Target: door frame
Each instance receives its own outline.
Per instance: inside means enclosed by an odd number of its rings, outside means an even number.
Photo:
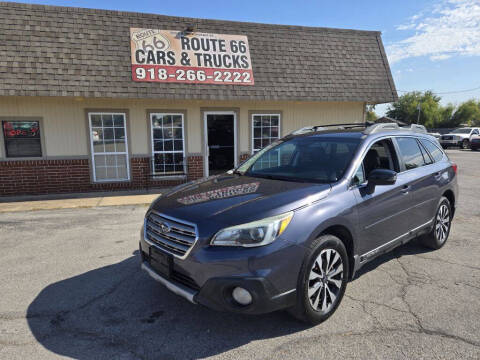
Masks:
[[[238,167],[237,150],[237,144],[238,140],[237,136],[237,115],[235,111],[222,111],[205,111],[203,120],[204,124],[204,145],[203,154],[204,172],[204,176],[207,177],[209,176],[209,164],[208,162],[209,158],[208,139],[208,124],[207,120],[209,115],[233,115],[234,139],[234,167]]]

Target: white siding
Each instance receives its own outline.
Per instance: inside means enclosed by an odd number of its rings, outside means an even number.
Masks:
[[[249,152],[250,136],[250,126],[249,111],[282,111],[282,136],[303,126],[334,123],[363,122],[363,102],[240,102],[218,101],[175,101],[153,100],[110,99],[57,98],[39,97],[0,97],[0,118],[17,117],[39,117],[43,119],[43,134],[45,141],[46,157],[64,157],[85,156],[89,155],[85,109],[109,109],[116,110],[128,108],[130,155],[148,155],[150,151],[149,137],[147,123],[147,109],[186,110],[186,149],[187,153],[202,153],[202,130],[201,108],[234,108],[239,109],[239,153]],[[0,158],[4,158],[4,150],[3,145],[0,149]]]

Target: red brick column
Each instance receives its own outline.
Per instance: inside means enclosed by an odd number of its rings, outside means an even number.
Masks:
[[[203,156],[201,155],[193,155],[187,157],[187,177],[189,181],[199,179],[203,177],[204,168],[203,165]]]

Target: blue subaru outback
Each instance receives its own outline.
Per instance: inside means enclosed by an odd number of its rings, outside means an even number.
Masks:
[[[426,134],[423,127],[400,128],[395,124],[344,124],[304,128],[279,140],[257,153],[237,168],[226,173],[182,185],[156,199],[147,211],[141,235],[140,248],[143,269],[170,290],[194,303],[199,303],[216,310],[255,314],[287,309],[299,319],[312,323],[319,323],[327,319],[339,306],[348,282],[362,266],[376,257],[418,236],[427,247],[439,250],[448,238],[458,196],[457,166],[450,161],[435,138]]]

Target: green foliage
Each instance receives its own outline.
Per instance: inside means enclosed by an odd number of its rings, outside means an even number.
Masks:
[[[418,113],[419,115],[418,106],[420,103],[420,114],[419,123],[429,128],[456,127],[460,126],[461,124],[480,125],[480,101],[472,100],[462,103],[457,109],[452,103],[445,106],[440,105],[441,97],[436,95],[431,91],[421,92],[413,91],[400,96],[397,102],[391,104],[387,110],[386,116],[405,122],[408,124],[417,123]]]
[[[366,114],[366,121],[369,122],[374,122],[378,117],[374,110],[375,109],[375,105],[366,105],[366,110],[365,108]]]
[[[457,124],[480,125],[480,101],[476,101],[472,99],[461,104],[458,108],[453,115],[452,120]]]
[[[436,124],[440,122],[440,109],[441,107],[440,102],[441,98],[430,91],[424,93],[415,91],[407,93],[399,97],[398,101],[390,105],[386,113],[387,116],[404,122],[408,124],[417,123],[418,113],[418,109],[419,103],[421,108],[420,113],[419,123],[424,125],[427,127],[436,127]]]

